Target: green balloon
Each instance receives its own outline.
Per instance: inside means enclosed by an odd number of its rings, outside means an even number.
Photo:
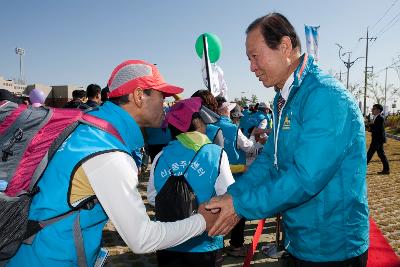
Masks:
[[[204,46],[203,45],[203,36],[204,34],[207,38],[209,59],[211,63],[215,63],[219,58],[221,53],[222,45],[220,40],[215,34],[209,33],[204,33],[199,36],[196,41],[195,47],[197,54],[201,59],[203,55]]]

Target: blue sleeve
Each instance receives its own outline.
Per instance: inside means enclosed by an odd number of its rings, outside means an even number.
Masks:
[[[138,149],[135,149],[132,153],[133,158],[136,164],[138,169],[139,169],[142,163],[143,153],[142,155],[141,148],[136,148]]]
[[[348,101],[343,101],[342,96],[325,88],[314,89],[302,108],[303,120],[298,140],[292,140],[296,143],[293,156],[289,168],[284,172],[279,173],[271,171],[271,157],[274,150],[269,147],[260,155],[243,178],[249,178],[250,182],[242,181],[229,186],[228,192],[232,195],[235,210],[239,215],[248,219],[259,219],[273,216],[277,213],[301,204],[320,192],[334,176],[343,160],[349,146],[353,141],[351,137],[357,135],[357,127],[351,128],[351,121],[355,119],[350,114]]]

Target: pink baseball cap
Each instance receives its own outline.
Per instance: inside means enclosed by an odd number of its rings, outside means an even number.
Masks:
[[[169,123],[178,129],[183,132],[187,132],[190,127],[192,121],[192,117],[194,113],[198,112],[204,123],[208,124],[217,122],[219,119],[219,115],[218,115],[202,105],[202,101],[200,97],[191,97],[191,98],[179,101],[170,108],[167,113],[163,125],[164,128],[168,126]]]
[[[139,87],[143,89],[153,89],[162,92],[166,97],[184,92],[182,88],[166,83],[155,65],[146,62],[142,60],[127,60],[120,64],[114,69],[108,82],[108,86],[110,93],[108,94],[109,98],[120,97],[120,96],[130,94],[135,89]]]

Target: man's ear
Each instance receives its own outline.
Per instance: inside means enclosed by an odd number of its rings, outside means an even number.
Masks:
[[[129,95],[129,100],[135,103],[137,107],[141,108],[143,104],[143,90],[141,88],[137,88],[130,94]]]
[[[293,49],[292,45],[291,40],[288,36],[283,36],[280,43],[279,47],[282,53],[285,57],[289,57],[290,56]]]

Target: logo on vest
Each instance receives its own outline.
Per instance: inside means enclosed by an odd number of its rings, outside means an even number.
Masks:
[[[289,130],[290,128],[290,120],[287,115],[286,115],[282,128],[282,130]]]

